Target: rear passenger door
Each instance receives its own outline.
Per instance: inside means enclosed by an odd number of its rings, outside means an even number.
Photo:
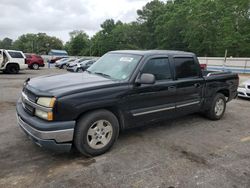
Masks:
[[[22,52],[16,51],[8,51],[8,53],[12,59],[10,60],[17,63],[20,65],[25,64],[25,56]]]
[[[150,57],[145,63],[141,69],[139,76],[144,73],[149,73],[154,75],[156,79],[155,84],[143,84],[138,86],[134,86],[132,92],[128,98],[127,104],[129,105],[131,116],[133,123],[130,125],[137,124],[144,124],[145,122],[149,122],[153,120],[159,119],[163,119],[168,117],[172,117],[174,114],[175,104],[174,99],[176,90],[174,81],[171,72],[169,60],[167,56],[158,56],[156,57]]]
[[[173,62],[175,72],[176,92],[176,98],[175,96],[176,104],[176,111],[178,115],[181,115],[190,113],[198,111],[200,108],[202,101],[204,82],[204,80],[201,74],[201,72],[198,61],[195,57],[191,56],[174,56],[173,59],[174,64]]]

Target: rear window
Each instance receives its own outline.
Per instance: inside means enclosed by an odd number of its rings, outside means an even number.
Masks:
[[[34,56],[37,58],[43,58],[41,56],[37,55]]]
[[[26,58],[31,58],[31,55],[25,54]]]
[[[194,77],[198,77],[200,72],[199,70],[199,66],[194,60],[194,58],[190,57],[178,57],[174,58],[175,65],[176,77],[181,79],[182,78]]]
[[[14,52],[8,51],[9,55],[13,58],[24,58],[22,54],[23,53],[18,52]]]

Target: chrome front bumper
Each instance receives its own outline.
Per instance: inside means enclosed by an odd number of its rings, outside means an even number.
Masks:
[[[73,139],[75,123],[75,121],[57,121],[53,122],[53,121],[49,122],[42,120],[34,116],[32,116],[25,111],[23,107],[20,99],[19,99],[16,106],[17,114],[17,123],[18,125],[25,134],[35,143],[41,147],[55,151],[60,152],[67,152],[71,150]]]
[[[59,130],[53,131],[42,131],[35,129],[26,123],[17,115],[17,121],[19,126],[27,133],[31,136],[37,139],[48,140],[54,140],[58,143],[67,142],[71,142],[73,139],[74,129]]]

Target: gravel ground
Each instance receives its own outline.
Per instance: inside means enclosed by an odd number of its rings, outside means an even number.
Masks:
[[[218,187],[223,188],[234,187],[232,188],[242,187],[246,188],[250,187],[250,100],[236,99],[229,103],[224,117],[219,121],[210,121],[196,114],[187,116],[171,121],[163,122],[123,132],[110,152],[100,156],[92,158],[85,158],[75,151],[69,153],[59,154],[47,151],[32,143],[19,129],[16,125],[15,104],[20,94],[23,82],[26,78],[40,75],[61,73],[65,70],[47,69],[36,70],[27,70],[17,75],[9,75],[0,73],[0,170],[0,187],[106,187],[110,188],[115,187],[140,187],[145,188],[158,187],[162,188],[185,187],[203,187],[207,188]]]

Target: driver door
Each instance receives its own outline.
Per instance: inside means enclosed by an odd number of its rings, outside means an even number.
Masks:
[[[142,69],[140,74],[145,73],[153,74],[157,81],[153,84],[142,84],[138,86],[134,86],[128,98],[128,103],[130,112],[130,116],[133,123],[129,123],[132,125],[145,124],[143,123],[161,119],[173,117],[175,109],[175,102],[174,100],[176,92],[175,82],[173,81],[173,77],[171,72],[169,60],[167,56],[156,56],[151,58],[147,60]]]

